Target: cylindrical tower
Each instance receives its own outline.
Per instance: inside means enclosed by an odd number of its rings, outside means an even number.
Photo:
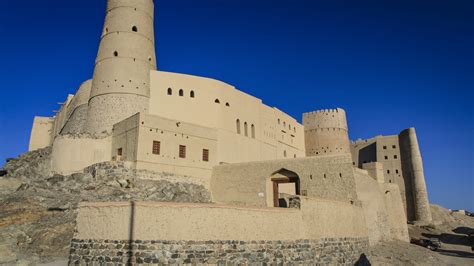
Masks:
[[[96,61],[88,110],[88,116],[85,127],[85,131],[91,133],[110,132],[114,124],[139,112],[148,112],[150,89],[150,70],[156,69],[156,61],[154,41],[154,0],[107,0],[107,8],[104,26]]]
[[[338,108],[331,110],[322,110],[303,114],[303,123],[305,130],[305,138],[306,156],[312,156],[336,154],[350,153],[350,143],[348,135],[348,129],[345,111],[342,109]]]
[[[399,141],[402,167],[403,175],[405,179],[407,199],[407,219],[411,221],[415,221],[424,223],[428,223],[432,221],[432,217],[428,197],[424,174],[422,159],[418,143],[416,132],[414,128],[410,128],[401,132],[399,136]]]

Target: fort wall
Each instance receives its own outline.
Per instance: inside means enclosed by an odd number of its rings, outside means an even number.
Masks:
[[[133,262],[176,263],[216,263],[220,261],[228,263],[278,262],[337,263],[353,263],[358,259],[361,253],[366,251],[368,246],[367,233],[361,208],[347,203],[307,199],[302,201],[302,209],[258,208],[242,208],[231,206],[208,204],[184,204],[151,202],[119,203],[82,203],[79,210],[76,232],[71,247],[70,262],[105,259],[104,254],[110,261],[127,259]]]
[[[92,138],[87,136],[71,135],[62,135],[64,136],[59,136],[54,140],[51,158],[51,169],[53,173],[66,175],[77,172],[82,172],[84,168],[97,163],[109,161],[112,159],[111,152],[112,137],[108,137],[100,139]]]
[[[362,170],[355,168],[355,177],[358,199],[361,200],[366,222],[369,229],[369,239],[371,246],[383,241],[391,241],[398,240],[408,242],[408,230],[406,217],[401,199],[400,192],[397,185],[393,184],[381,184],[368,175],[367,171]]]
[[[303,114],[303,123],[305,130],[305,140],[306,156],[314,156],[332,154],[339,154],[350,153],[350,143],[348,135],[348,130],[345,112],[343,109],[337,108],[338,109],[326,110],[322,110]]]
[[[34,118],[34,120],[30,136],[29,149],[27,150],[31,151],[47,147],[51,145],[53,136],[52,136],[54,128],[54,118],[46,117],[38,117],[38,116]]]
[[[92,83],[92,80],[88,80],[81,84],[81,85],[77,92],[72,99],[66,110],[66,120],[63,126],[60,131],[60,134],[73,134],[82,133],[87,117],[88,102],[90,95]]]
[[[355,189],[355,184],[350,154],[344,155],[332,155],[292,159],[221,165],[214,167],[211,182],[211,191],[214,201],[220,203],[263,207],[266,206],[273,206],[274,198],[272,183],[272,178],[278,178],[280,174],[292,173],[294,178],[298,178],[299,182],[300,194],[307,197],[340,201],[350,203],[357,204],[357,197]]]

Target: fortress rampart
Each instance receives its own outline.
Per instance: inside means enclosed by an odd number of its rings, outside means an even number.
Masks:
[[[111,131],[114,124],[139,112],[144,112],[148,110],[150,91],[150,70],[156,69],[156,58],[155,53],[153,16],[154,4],[152,0],[125,1],[121,0],[108,0],[107,9],[103,32],[96,61],[88,110],[88,117],[84,130],[89,133],[99,133],[103,131]]]
[[[348,135],[348,129],[345,112],[343,109],[337,108],[338,109],[322,110],[303,114],[303,124],[305,128],[305,140],[306,156],[314,156],[332,154],[337,154],[350,153],[350,143]]]
[[[88,108],[88,102],[90,95],[92,84],[92,80],[88,80],[81,84],[81,85],[77,92],[74,96],[66,111],[66,115],[67,119],[63,127],[60,131],[60,135],[61,134],[81,133],[87,118]]]

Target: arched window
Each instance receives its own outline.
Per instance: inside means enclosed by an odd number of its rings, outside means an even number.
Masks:
[[[184,92],[181,88],[179,91],[179,96],[184,96]]]
[[[172,89],[170,88],[168,88],[167,93],[168,95],[172,95]]]
[[[132,29],[133,32],[138,32],[138,28],[135,26],[133,26]]]
[[[229,107],[230,107],[230,105],[227,101],[226,106]]]
[[[248,136],[248,125],[246,121],[244,124],[244,135],[247,136]]]
[[[220,104],[220,103],[219,99],[215,99],[215,103]]]
[[[116,58],[118,56],[118,52],[116,51],[115,50],[113,54]]]
[[[195,98],[195,92],[193,91],[190,92],[190,97],[193,98]]]
[[[253,123],[251,126],[251,137],[255,139],[255,127]]]
[[[238,118],[236,121],[236,130],[237,134],[241,134],[241,130],[240,121]]]

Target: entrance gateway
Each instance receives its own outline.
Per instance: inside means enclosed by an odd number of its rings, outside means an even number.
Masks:
[[[296,173],[286,169],[282,169],[272,174],[271,179],[273,190],[273,206],[276,207],[286,208],[289,207],[289,201],[292,196],[300,195],[300,181],[299,177]]]

